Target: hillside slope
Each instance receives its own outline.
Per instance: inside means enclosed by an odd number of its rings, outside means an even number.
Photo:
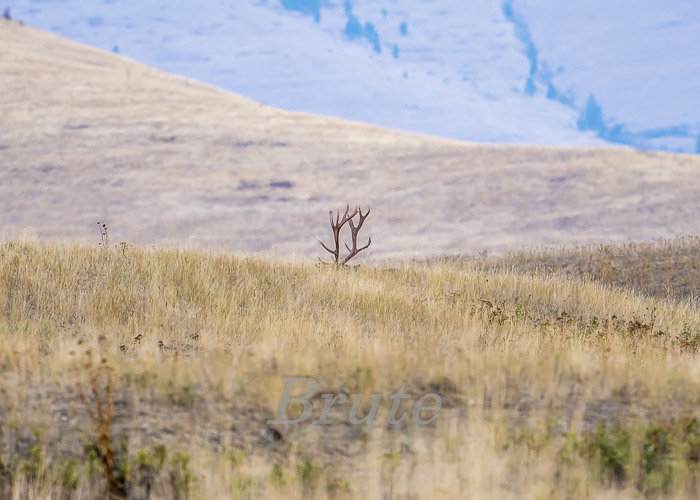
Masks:
[[[392,269],[366,266],[353,270],[296,261],[172,249],[109,251],[72,245],[36,245],[11,241],[0,244],[0,497],[11,498],[103,498],[104,476],[114,480],[113,490],[128,498],[333,498],[461,498],[466,492],[476,498],[635,498],[646,497],[697,498],[700,485],[700,312],[696,305],[637,295],[624,285],[616,288],[571,277],[485,269],[470,262],[405,263]],[[316,379],[318,390],[312,398],[313,419],[320,418],[324,394],[362,394],[362,416],[369,415],[370,394],[381,396],[374,423],[349,421],[350,400],[333,402],[329,425],[270,423],[279,410],[286,377],[297,375]],[[421,426],[411,408],[422,394],[438,394],[442,403],[435,422]],[[87,409],[111,398],[114,411],[101,429],[91,422]],[[400,404],[401,425],[390,423],[391,396],[400,388],[410,399]],[[596,249],[580,249],[579,272],[602,260]],[[674,258],[679,245],[648,247],[660,261]],[[112,449],[117,469],[111,475],[99,460],[103,449]],[[659,278],[676,278],[658,270],[642,279],[647,289]],[[567,254],[551,253],[538,259],[545,265],[567,259]],[[678,261],[675,270],[696,272],[697,260]],[[625,261],[635,260],[636,248],[615,248]],[[301,406],[290,402],[286,415],[296,419]],[[697,254],[697,241],[686,246]]]
[[[118,51],[147,65],[204,82],[276,107],[364,121],[387,127],[470,141],[573,145],[578,146],[604,144],[591,133],[576,130],[577,113],[555,101],[524,95],[522,90],[530,67],[512,25],[502,14],[499,4],[486,0],[450,6],[411,2],[385,7],[375,2],[321,2],[317,0],[243,1],[227,4],[210,0],[170,2],[161,0],[144,3],[66,1],[41,4],[20,0],[10,2],[14,15],[28,24],[97,48]]]
[[[31,25],[97,48],[117,51],[153,67],[208,83],[272,106],[368,122],[393,128],[470,141],[578,146],[619,143],[641,148],[691,153],[700,153],[699,63],[695,53],[700,41],[700,11],[695,0],[677,0],[669,4],[643,0],[561,2],[557,0],[473,0],[469,2],[409,0],[382,2],[367,0],[246,0],[228,4],[217,0],[129,2],[104,2],[5,0],[13,15]]]
[[[98,240],[96,220],[106,220],[113,242],[219,245],[236,250],[318,255],[316,236],[327,238],[327,211],[350,202],[373,208],[365,227],[374,240],[367,254],[376,257],[406,257],[494,250],[533,245],[646,238],[698,232],[700,157],[603,149],[485,146],[409,134],[357,123],[274,109],[255,102],[12,22],[1,21],[0,45],[5,49],[0,68],[0,233],[7,237],[27,233],[46,238]]]
[[[700,75],[700,62],[695,55],[700,39],[700,9],[694,0],[679,0],[667,5],[652,1],[620,0],[613,2],[561,2],[553,0],[514,0],[508,4],[517,23],[531,35],[532,46],[536,48],[534,78],[540,92],[582,111],[579,128],[596,131],[597,135],[611,141],[645,148],[700,153],[700,96],[697,91]]]

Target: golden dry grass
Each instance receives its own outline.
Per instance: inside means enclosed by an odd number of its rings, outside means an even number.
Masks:
[[[497,258],[484,259],[479,257],[444,257],[440,260],[466,259],[481,264],[483,270],[496,271],[511,271],[521,273],[555,274],[592,280],[606,284],[634,290],[645,295],[665,298],[669,300],[699,302],[700,298],[700,238],[696,236],[685,236],[672,239],[659,239],[649,242],[629,242],[618,244],[601,244],[594,246],[581,246],[541,249],[507,253]]]
[[[76,498],[94,496],[102,484],[91,443],[96,441],[75,383],[89,374],[79,368],[85,353],[104,359],[114,372],[114,447],[132,498],[139,498],[148,483],[155,498],[187,493],[194,497],[480,497],[631,497],[646,493],[690,498],[700,493],[700,362],[700,312],[695,305],[649,297],[574,277],[485,270],[479,262],[411,263],[395,268],[337,268],[292,261],[174,249],[127,248],[123,252],[71,245],[60,246],[14,241],[0,244],[0,357],[2,364],[0,459],[17,496],[24,490],[58,497],[68,467],[77,479],[68,485]],[[389,396],[404,382],[413,395],[437,391],[445,401],[437,422],[428,426],[350,425],[343,408],[333,411],[334,426],[303,424],[276,427],[283,437],[275,440],[265,422],[273,416],[282,392],[284,376],[310,376],[321,383],[320,392],[384,394],[378,422],[385,421]]]
[[[104,53],[16,23],[0,22],[0,110],[0,233],[12,238],[28,232],[46,238],[93,240],[96,220],[106,219],[116,241],[224,247],[236,251],[274,251],[280,256],[317,254],[316,236],[327,236],[327,211],[350,202],[373,208],[364,230],[374,238],[367,256],[407,258],[546,245],[646,239],[698,231],[700,157],[616,149],[530,147],[478,145],[392,131],[364,124],[273,109],[202,84],[152,69],[116,55]]]

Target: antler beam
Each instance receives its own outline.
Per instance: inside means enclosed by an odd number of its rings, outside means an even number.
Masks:
[[[370,213],[370,209],[368,207],[367,213],[363,215],[361,210],[358,206],[357,212],[359,213],[359,221],[357,226],[354,225],[352,218],[348,221],[351,230],[352,246],[352,250],[346,243],[345,245],[349,253],[342,261],[342,265],[346,264],[351,258],[361,251],[369,247],[371,243],[371,237],[368,238],[368,243],[364,246],[358,249],[357,246],[357,237],[360,230],[365,220]]]

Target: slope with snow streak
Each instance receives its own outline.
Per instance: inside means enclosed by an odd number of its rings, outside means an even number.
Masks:
[[[112,50],[163,70],[191,77],[278,107],[352,119],[400,129],[465,140],[506,143],[532,143],[562,145],[603,145],[592,133],[576,130],[578,112],[542,95],[528,96],[523,91],[530,64],[510,22],[504,18],[500,3],[486,0],[467,2],[336,2],[244,1],[231,4],[213,1],[94,2],[88,1],[34,2],[9,0],[14,15],[31,24],[96,47]],[[362,36],[368,25],[376,32],[378,48]],[[359,35],[353,33],[350,21],[358,23]],[[299,6],[310,5],[305,14]]]
[[[514,0],[510,5],[530,33],[539,59],[535,80],[540,94],[554,91],[583,112],[580,127],[593,130],[606,139],[640,147],[700,153],[700,58],[697,51],[700,46],[700,4],[695,0],[677,0],[673,2],[642,2],[635,0],[564,2],[557,0]],[[586,117],[586,105],[592,108]]]

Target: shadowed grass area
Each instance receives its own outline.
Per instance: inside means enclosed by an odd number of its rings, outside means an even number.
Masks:
[[[613,286],[581,278],[585,272],[555,273],[548,262],[570,262],[568,269],[582,268],[566,251],[497,260],[411,263],[392,269],[376,267],[349,268],[179,249],[102,249],[11,241],[0,243],[0,400],[0,490],[16,494],[95,496],[111,483],[113,492],[134,497],[250,497],[430,497],[526,495],[547,497],[658,494],[694,497],[700,490],[697,420],[700,416],[700,314],[695,303],[639,294],[624,286],[633,282],[637,290],[652,290],[651,276],[677,274],[625,272],[628,279]],[[331,408],[332,425],[299,424],[270,426],[288,376],[312,377],[320,386],[311,399],[315,419],[323,407],[322,393],[362,394],[361,414],[368,412],[372,392],[382,396],[375,425],[351,425],[348,420],[349,403]],[[392,395],[404,384],[413,401],[431,391],[443,398],[437,421],[423,427],[408,419],[398,426],[387,425]],[[690,239],[653,246],[629,245],[612,250],[620,265],[637,261],[637,255],[672,263],[680,273],[694,265]],[[604,261],[605,252],[595,249],[570,251],[584,262]],[[87,415],[99,400],[114,410],[98,419]],[[400,407],[410,413],[412,401]],[[290,417],[301,410],[290,406]]]
[[[464,258],[479,263],[478,268],[487,271],[506,271],[527,274],[555,274],[599,282],[604,284],[635,291],[651,297],[659,297],[679,301],[690,301],[696,304],[700,301],[700,236],[684,236],[673,239],[660,239],[648,242],[611,243],[592,246],[512,252],[497,258]]]

